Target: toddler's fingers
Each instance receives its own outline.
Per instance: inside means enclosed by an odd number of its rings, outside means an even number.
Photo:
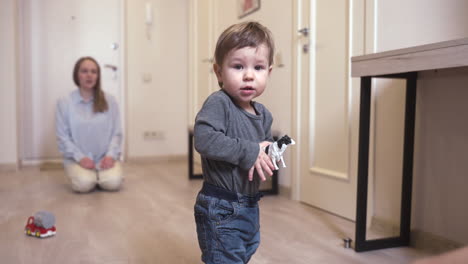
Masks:
[[[263,171],[267,173],[270,176],[274,175],[273,174],[272,168],[270,168],[270,164],[269,166],[267,162],[263,162],[265,163],[262,163]]]
[[[254,166],[249,170],[248,179],[250,181],[254,180],[253,179]]]
[[[275,168],[272,161],[271,162],[271,158],[268,155],[264,154],[262,155],[261,156],[263,161],[265,162],[267,167],[269,167],[270,170],[274,170]]]
[[[256,164],[256,166],[257,172],[259,176],[262,181],[266,181],[266,180],[261,164]]]
[[[269,157],[268,158],[266,162],[266,163],[270,170],[274,170],[275,168],[274,164],[273,163]]]

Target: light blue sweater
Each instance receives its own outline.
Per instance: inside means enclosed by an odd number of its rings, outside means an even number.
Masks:
[[[96,113],[93,112],[93,100],[85,101],[81,96],[78,88],[67,96],[59,100],[57,104],[55,117],[56,135],[60,152],[62,153],[66,162],[71,160],[78,162],[85,157],[92,159],[97,165],[104,156],[110,156],[117,160],[119,159],[121,152],[122,133],[119,109],[116,101],[114,97],[108,94],[105,95],[109,108],[106,112]]]

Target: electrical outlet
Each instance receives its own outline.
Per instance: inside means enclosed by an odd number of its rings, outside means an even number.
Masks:
[[[165,140],[165,135],[164,131],[155,131],[155,133],[154,138],[158,140]]]
[[[165,138],[165,133],[163,131],[159,131],[155,130],[157,131],[144,131],[143,133],[143,137],[145,141],[156,140],[164,140]]]

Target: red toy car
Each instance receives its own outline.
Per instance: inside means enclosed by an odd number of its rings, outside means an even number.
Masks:
[[[39,238],[43,238],[55,235],[56,234],[56,230],[55,226],[52,226],[48,228],[46,228],[42,226],[36,225],[35,219],[34,216],[30,216],[25,227],[25,233],[30,236],[34,236]]]

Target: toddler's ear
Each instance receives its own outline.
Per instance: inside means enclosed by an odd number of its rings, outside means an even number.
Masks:
[[[219,81],[222,81],[220,80],[221,76],[221,66],[217,65],[219,64],[214,63],[213,66],[213,70],[215,73]]]
[[[218,64],[214,63],[216,64],[213,64],[213,71],[215,72],[220,88],[222,88],[222,84],[223,82],[221,72],[221,68]]]

